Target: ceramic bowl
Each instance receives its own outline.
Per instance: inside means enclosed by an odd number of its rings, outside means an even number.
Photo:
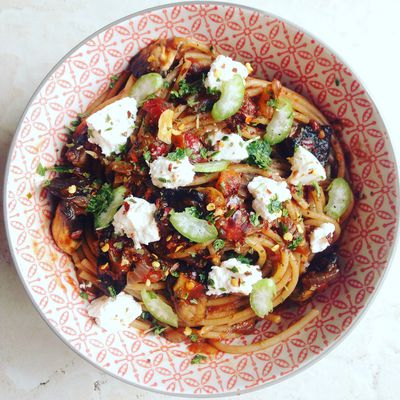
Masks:
[[[113,23],[94,34],[76,47],[59,62],[40,85],[27,106],[16,133],[10,152],[6,173],[5,216],[9,242],[15,265],[27,292],[40,313],[57,335],[77,353],[104,371],[138,387],[171,394],[206,396],[212,397],[256,389],[289,376],[320,358],[344,336],[365,311],[386,271],[396,235],[397,219],[398,180],[395,160],[389,138],[379,113],[365,89],[349,67],[325,45],[293,24],[264,12],[240,6],[218,3],[200,2],[160,7],[134,14]],[[295,335],[267,350],[258,353],[242,355],[219,354],[206,364],[190,365],[191,355],[184,345],[170,343],[160,337],[145,335],[131,328],[117,334],[104,332],[87,317],[87,304],[80,296],[71,259],[57,249],[49,232],[51,205],[45,191],[38,190],[36,170],[39,161],[45,165],[55,164],[66,139],[65,126],[95,98],[105,90],[111,76],[123,70],[132,56],[156,38],[172,36],[190,36],[213,45],[217,50],[239,60],[250,61],[258,77],[280,79],[284,84],[308,97],[331,119],[340,119],[345,127],[341,139],[350,161],[349,165],[357,202],[340,250],[342,270],[339,280],[305,306],[286,310],[280,327],[267,322],[259,325],[254,336],[239,338],[240,343],[247,343],[271,336],[311,309],[318,308],[320,316]]]

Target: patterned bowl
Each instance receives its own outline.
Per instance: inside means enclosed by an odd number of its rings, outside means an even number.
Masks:
[[[387,268],[397,230],[397,217],[398,180],[394,155],[384,124],[372,101],[355,75],[330,49],[294,25],[263,12],[240,6],[208,2],[200,2],[160,7],[129,16],[110,25],[96,33],[75,48],[61,60],[44,80],[29,102],[17,130],[9,156],[6,176],[5,215],[9,242],[15,265],[28,293],[39,312],[60,338],[85,359],[110,374],[139,387],[165,393],[201,396],[211,396],[242,392],[278,381],[318,359],[347,333],[369,304]],[[34,172],[40,160],[45,166],[55,163],[66,137],[64,126],[93,99],[105,90],[111,76],[124,68],[132,55],[155,39],[168,36],[192,36],[198,40],[211,43],[217,50],[240,60],[252,61],[256,76],[281,79],[284,84],[312,99],[330,119],[340,118],[345,128],[341,139],[349,156],[352,179],[358,200],[341,248],[342,270],[340,279],[327,290],[314,298],[312,303],[283,312],[283,324],[277,328],[269,322],[261,323],[254,336],[240,339],[243,344],[273,335],[275,329],[281,329],[314,307],[320,311],[320,316],[295,335],[267,350],[255,354],[237,355],[219,354],[206,364],[190,365],[192,356],[185,347],[151,335],[145,336],[132,328],[116,334],[104,332],[87,317],[86,302],[81,299],[71,260],[57,249],[49,233],[51,206],[45,192],[37,189]]]

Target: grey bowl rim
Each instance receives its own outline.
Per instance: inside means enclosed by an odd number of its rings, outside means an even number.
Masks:
[[[52,326],[34,299],[19,267],[14,249],[11,245],[11,235],[9,227],[9,219],[7,207],[8,179],[9,172],[16,143],[23,121],[35,98],[51,76],[66,60],[70,56],[90,40],[110,28],[125,21],[153,11],[172,8],[176,6],[201,5],[214,5],[239,8],[248,11],[257,13],[275,18],[304,33],[311,39],[315,40],[316,43],[320,43],[344,65],[350,70],[357,81],[361,83],[365,93],[371,102],[383,125],[387,138],[387,150],[395,163],[396,179],[396,205],[398,211],[400,206],[399,189],[399,169],[392,143],[386,125],[382,116],[365,84],[343,58],[326,43],[307,30],[294,23],[271,12],[231,2],[215,1],[206,1],[196,0],[170,3],[166,5],[160,5],[144,9],[120,18],[99,29],[84,39],[76,45],[58,61],[44,77],[29,100],[21,116],[12,141],[10,145],[4,175],[3,210],[6,235],[13,263],[25,290],[30,300],[41,317],[59,339],[83,359],[99,370],[125,383],[146,391],[177,397],[206,398],[223,397],[250,393],[282,382],[296,375],[310,367],[325,357],[349,336],[365,314],[375,299],[384,282],[393,263],[393,256],[398,245],[398,236],[400,219],[396,219],[395,239],[389,251],[387,262],[382,274],[379,278],[373,293],[347,329],[341,334],[339,338],[312,359],[285,375],[251,388],[241,389],[214,394],[191,394],[169,392],[130,381],[98,365],[77,349],[58,332],[56,328]]]

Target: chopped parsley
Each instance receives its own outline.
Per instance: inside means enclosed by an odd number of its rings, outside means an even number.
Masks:
[[[119,148],[119,152],[121,153],[125,153],[127,150],[127,144],[122,144],[124,145],[120,145]]]
[[[225,241],[221,239],[216,239],[213,243],[213,249],[214,247],[215,251],[217,251],[221,250],[225,245]]]
[[[151,314],[147,311],[143,311],[141,314],[141,318],[145,320],[151,320],[152,318]]]
[[[271,150],[271,146],[265,141],[261,139],[257,139],[257,140],[250,142],[247,147],[247,151],[249,155],[248,160],[247,158],[247,163],[257,166],[262,169],[268,169],[271,163],[271,156],[270,158]]]
[[[170,84],[168,81],[164,81],[163,83],[163,87],[165,88],[169,88]]]
[[[178,148],[173,152],[168,153],[167,158],[171,161],[178,161],[183,159],[187,156],[191,156],[190,155],[192,151],[190,149],[186,149]]]
[[[155,335],[159,335],[167,329],[167,327],[163,326],[160,325],[153,321],[153,325],[155,326],[154,333]]]
[[[110,77],[110,81],[109,88],[114,88],[115,84],[118,80],[119,79],[118,75],[114,75]]]
[[[211,288],[215,288],[215,281],[213,279],[209,278],[207,282],[208,286],[213,287]]]
[[[207,360],[207,356],[199,354],[197,354],[192,358],[191,363],[192,364],[199,364],[206,360]]]
[[[200,218],[200,211],[194,206],[190,206],[192,207],[186,207],[185,210],[186,213],[196,218]]]
[[[219,89],[215,88],[213,88],[207,87],[206,90],[207,94],[210,95],[216,95],[220,93]]]
[[[199,92],[199,88],[197,85],[188,83],[185,79],[184,79],[179,82],[178,86],[178,90],[172,90],[170,93],[172,99],[178,99],[187,96],[191,94],[195,94]]]
[[[234,267],[228,268],[227,269],[234,273],[238,273],[239,271],[237,267],[235,265]]]
[[[112,201],[113,197],[113,190],[110,184],[105,183],[95,195],[90,198],[87,208],[87,211],[96,215],[100,214],[106,210]]]
[[[296,192],[298,196],[303,196],[303,186],[300,182],[296,187]]]
[[[281,231],[282,229],[283,234],[287,233],[288,232],[288,228],[287,225],[286,225],[282,222],[279,223],[279,224]]]
[[[255,227],[260,225],[259,216],[258,214],[254,213],[253,212],[250,216],[250,222],[254,227],[255,225]]]
[[[108,286],[107,288],[109,293],[111,297],[115,298],[117,295],[115,288],[112,286]]]
[[[121,250],[123,247],[123,242],[116,242],[113,244],[114,248]]]
[[[175,270],[171,271],[170,270],[170,275],[172,275],[174,277],[178,278],[179,276],[179,272]]]
[[[208,158],[207,157],[208,151],[206,148],[201,148],[200,151],[200,156],[204,159]]]
[[[196,97],[196,96],[193,95],[193,96],[188,97],[187,99],[187,103],[189,107],[193,107],[197,104],[199,103],[199,102]]]
[[[278,196],[276,193],[271,199],[270,203],[267,206],[268,212],[272,214],[275,214],[282,210],[282,203],[278,200]]]
[[[162,177],[158,177],[160,178],[157,178],[160,182],[165,183],[170,182],[172,181]]]
[[[283,209],[282,210],[282,216],[287,217],[289,216],[288,210],[285,208]]]
[[[147,151],[144,151],[143,156],[144,160],[148,162],[150,162],[151,158],[151,154],[149,150],[145,150]]]
[[[278,99],[272,99],[272,98],[268,100],[267,104],[268,106],[274,108],[275,110],[278,106]]]
[[[83,291],[80,292],[80,297],[85,300],[88,300],[88,293]]]
[[[291,251],[292,249],[292,251],[297,249],[297,248],[303,240],[303,238],[304,237],[300,236],[296,238],[288,245],[288,247]]]
[[[41,176],[45,176],[47,169],[48,168],[44,167],[39,161],[38,167],[37,165],[36,173]]]
[[[251,265],[249,264],[251,264],[251,260],[247,257],[240,254],[235,257],[241,262],[245,264]]]
[[[200,283],[204,283],[206,280],[206,274],[204,272],[200,272],[199,274],[198,272],[198,278],[200,282]]]
[[[197,342],[198,340],[198,335],[193,333],[194,334],[191,334],[188,336],[191,341],[193,342]]]

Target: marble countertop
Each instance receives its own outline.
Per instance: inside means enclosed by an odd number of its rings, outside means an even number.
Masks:
[[[46,400],[82,399],[93,400],[114,398],[119,399],[166,399],[170,397],[139,390],[104,374],[80,358],[53,334],[31,304],[19,280],[8,252],[1,213],[0,225],[0,398],[11,400],[37,399]],[[88,35],[114,20],[143,8],[140,1],[122,0],[115,2],[99,0],[0,0],[0,110],[0,171],[4,170],[7,152],[20,116],[33,91],[53,65],[69,50]],[[318,363],[288,380],[260,391],[240,396],[245,400],[264,398],[276,398],[282,400],[321,398],[325,400],[350,399],[363,399],[396,400],[400,398],[400,388],[398,376],[400,361],[400,305],[396,283],[400,281],[400,270],[398,266],[399,250],[395,253],[392,266],[378,296],[366,315],[346,340]],[[235,0],[240,3],[270,11],[298,24],[324,40],[328,45],[338,51],[366,84],[385,120],[393,142],[395,150],[400,148],[400,136],[397,131],[400,84],[398,70],[400,61],[398,19],[400,4],[397,0],[354,0],[350,2],[329,0],[291,0],[281,1],[251,0]],[[144,6],[149,7],[169,2],[148,0]]]

